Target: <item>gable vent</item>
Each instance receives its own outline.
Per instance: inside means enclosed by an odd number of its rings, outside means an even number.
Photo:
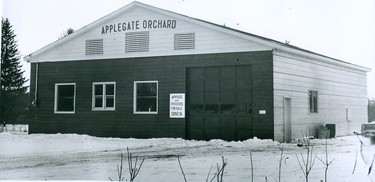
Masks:
[[[103,39],[95,39],[93,40],[86,40],[86,55],[92,55],[99,54],[103,54]]]
[[[186,33],[184,34],[175,34],[174,37],[174,50],[191,49],[195,49],[195,33]]]
[[[147,31],[143,31],[145,32],[136,32],[126,33],[125,40],[125,52],[145,52],[149,51],[149,32]]]

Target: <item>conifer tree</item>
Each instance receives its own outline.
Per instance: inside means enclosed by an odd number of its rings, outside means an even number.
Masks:
[[[17,43],[15,39],[15,35],[9,20],[6,18],[2,18],[2,22],[1,43],[1,64],[0,71],[1,69],[0,84],[0,122],[5,123],[12,122],[19,117],[20,112],[19,109],[24,110],[27,101],[25,102],[27,87],[24,86],[26,80],[23,76],[23,72],[21,68],[21,64],[20,59]]]

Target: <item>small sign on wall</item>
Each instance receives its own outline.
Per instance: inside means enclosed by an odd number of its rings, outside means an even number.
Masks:
[[[262,115],[266,114],[266,110],[259,110],[259,114]]]
[[[185,118],[185,93],[173,93],[175,94],[170,94],[170,118]]]

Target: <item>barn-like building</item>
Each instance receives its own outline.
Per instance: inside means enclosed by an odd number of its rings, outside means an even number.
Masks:
[[[361,124],[367,121],[367,90],[366,75],[369,69],[266,38],[179,14],[137,2],[132,3],[29,55],[25,59],[31,63],[31,114],[29,128],[29,133],[75,133],[109,137],[130,137],[139,138],[162,137],[179,137],[189,139],[207,140],[211,139],[242,140],[254,137],[272,139],[279,141],[289,141],[293,138],[301,136],[301,131],[316,136],[318,127],[327,124],[334,124],[337,135],[346,135],[360,130]]]

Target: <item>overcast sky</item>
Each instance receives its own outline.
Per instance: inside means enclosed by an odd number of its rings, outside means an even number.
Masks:
[[[251,33],[283,42],[288,41],[293,45],[318,53],[352,63],[371,68],[372,72],[368,74],[368,96],[375,99],[375,0],[138,0],[141,2],[161,8],[222,25],[224,25]],[[2,14],[9,19],[17,36],[20,53],[25,56],[57,40],[64,30],[71,28],[76,30],[132,2],[128,0],[3,0]],[[29,77],[29,65],[24,62],[27,76]]]

